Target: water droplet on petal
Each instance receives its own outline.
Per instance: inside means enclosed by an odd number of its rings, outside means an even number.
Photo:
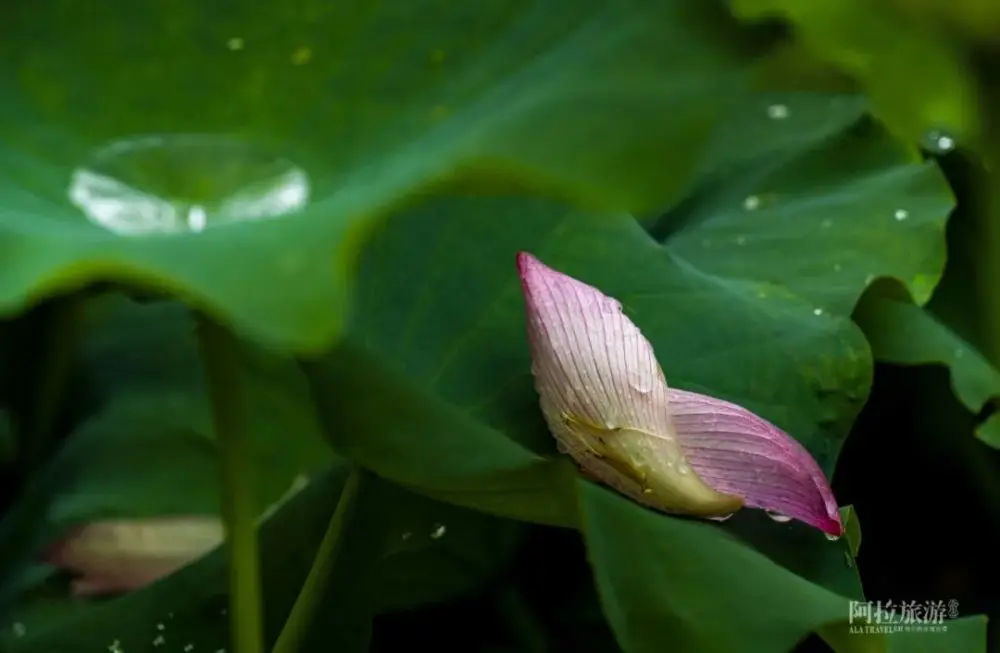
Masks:
[[[678,462],[676,470],[678,474],[684,475],[689,474],[690,468],[686,463],[682,462]]]
[[[752,195],[745,198],[743,202],[743,206],[744,210],[751,211],[755,210],[760,207],[761,201],[759,197],[755,195]]]
[[[196,233],[219,225],[280,217],[302,209],[309,201],[310,187],[306,173],[287,159],[243,141],[212,135],[152,135],[116,141],[96,150],[91,159],[74,172],[68,191],[69,200],[93,223],[117,234],[135,236],[155,234]]]
[[[791,522],[792,518],[786,515],[773,511],[768,510],[764,512],[769,518],[776,522],[780,523],[784,523]]]
[[[898,221],[902,221],[908,218],[909,214],[907,210],[903,209],[897,209],[894,213],[894,218]]]
[[[773,104],[767,107],[767,114],[769,118],[776,120],[780,120],[788,118],[789,114],[789,109],[787,105],[781,104]]]
[[[838,541],[840,538],[840,536],[827,533],[824,534],[827,540],[832,541]]]
[[[434,525],[434,527],[430,535],[431,539],[439,539],[445,535],[447,529],[445,525],[441,524]]]

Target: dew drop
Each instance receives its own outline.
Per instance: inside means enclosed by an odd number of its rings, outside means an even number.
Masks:
[[[822,316],[824,312],[823,309],[819,308],[815,308],[812,313],[816,316]]]
[[[840,536],[827,533],[824,534],[827,540],[832,541],[838,541],[840,538]]]
[[[897,209],[894,213],[894,218],[898,221],[902,221],[908,218],[909,214],[907,210],[903,209]]]
[[[212,135],[151,135],[115,141],[96,150],[88,161],[74,172],[67,192],[69,199],[93,223],[119,235],[136,236],[155,234],[196,233],[221,225],[281,217],[302,209],[309,202],[310,186],[306,173],[287,159],[243,141]]]
[[[227,42],[227,48],[232,51],[239,51],[243,49],[245,44],[243,39],[238,37],[232,37]]]
[[[768,117],[774,120],[780,120],[788,118],[789,114],[789,109],[787,105],[781,104],[773,104],[767,107],[767,113]]]
[[[787,523],[791,521],[792,517],[773,511],[768,510],[764,512],[770,519],[778,523]]]
[[[158,623],[156,627],[159,631],[161,631],[165,630],[165,624],[161,623]]]
[[[744,210],[748,211],[752,211],[757,209],[760,207],[761,201],[759,197],[755,195],[750,195],[743,200],[743,205]]]
[[[14,622],[12,625],[12,631],[14,636],[19,638],[24,636],[26,633],[26,628],[24,624],[20,622]]]
[[[184,649],[185,653],[189,653],[194,649],[194,645],[189,643],[190,644],[185,645],[183,651]]]
[[[164,645],[165,643],[165,639],[163,635],[157,635],[154,639],[152,643],[154,647],[158,647]]]
[[[434,527],[430,535],[431,538],[437,540],[444,536],[447,530],[445,525],[441,524],[434,525]]]
[[[945,154],[955,149],[957,144],[955,138],[941,130],[932,130],[924,137],[924,147],[933,153],[938,154]]]

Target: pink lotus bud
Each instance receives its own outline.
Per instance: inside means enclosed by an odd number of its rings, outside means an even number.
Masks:
[[[45,556],[45,561],[59,568],[81,574],[71,585],[74,596],[92,596],[132,591],[149,585],[207,554],[223,542],[224,534],[222,521],[216,517],[200,516],[183,516],[94,522],[74,529],[51,547]]]
[[[669,389],[650,343],[622,312],[621,304],[592,287],[548,267],[524,251],[516,257],[527,308],[527,329],[533,357],[533,370],[543,415],[561,450],[573,457],[586,476],[608,485],[640,503],[665,512],[711,518],[726,517],[746,505],[768,509],[781,518],[797,518],[838,537],[842,533],[836,503],[821,471],[805,449],[789,436],[742,408],[710,397]]]

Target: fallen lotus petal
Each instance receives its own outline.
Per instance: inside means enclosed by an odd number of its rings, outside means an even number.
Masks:
[[[839,537],[843,530],[836,501],[823,472],[807,450],[797,441],[773,425],[748,410],[730,402],[693,392],[671,389],[667,395],[678,437],[690,464],[705,481],[718,491],[743,497],[747,506],[767,510],[774,514],[796,519],[815,527],[832,536]]]
[[[517,262],[527,307],[527,328],[533,356],[533,371],[544,417],[561,450],[571,455],[587,475],[612,487],[639,502],[660,510],[703,517],[729,515],[743,506],[742,498],[719,492],[706,484],[688,463],[677,438],[669,412],[666,383],[651,346],[638,329],[623,313],[620,303],[592,287],[548,267],[529,254],[519,252]]]
[[[127,592],[144,587],[200,558],[221,544],[224,538],[223,522],[216,517],[198,516],[184,516],[126,520],[113,520],[94,522],[76,528],[50,548],[45,556],[45,561],[57,567],[80,575],[71,585],[75,596],[91,596]]]
[[[641,503],[662,511],[711,518],[727,517],[744,505],[765,509],[783,518],[796,518],[835,537],[843,533],[837,505],[823,473],[806,450],[797,441],[749,411],[734,404],[695,393],[669,388],[649,342],[623,313],[620,303],[590,286],[546,266],[528,253],[520,253],[517,260],[526,302],[534,373],[543,414],[561,450],[573,456],[586,476],[606,484]]]

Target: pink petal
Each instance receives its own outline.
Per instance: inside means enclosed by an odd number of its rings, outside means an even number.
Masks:
[[[571,455],[590,477],[610,485],[635,500],[660,510],[700,516],[730,514],[742,506],[741,498],[714,491],[687,462],[671,421],[667,385],[650,343],[624,314],[620,303],[592,287],[548,267],[529,254],[521,252],[516,257],[527,307],[527,326],[533,361],[533,371],[544,417],[561,450]]]
[[[182,568],[205,555],[222,543],[224,535],[222,521],[216,517],[186,516],[128,520],[113,520],[94,522],[76,528],[53,545],[44,556],[46,562],[62,569],[78,573],[81,577],[73,582],[73,593],[80,597],[131,591],[144,587]]]
[[[748,410],[729,402],[693,392],[671,389],[668,396],[679,440],[691,465],[707,483],[718,491],[743,497],[747,505],[799,520],[835,537],[842,535],[843,529],[836,500],[824,474],[807,450],[797,441],[776,427]]]

